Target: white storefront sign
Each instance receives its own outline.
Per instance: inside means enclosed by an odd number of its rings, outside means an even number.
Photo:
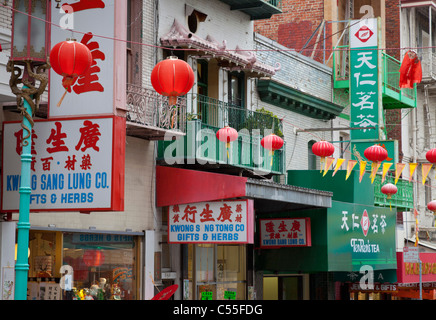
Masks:
[[[113,189],[112,185],[113,165],[114,157],[118,157],[113,151],[114,116],[103,118],[91,118],[35,121],[32,136],[31,186],[30,205],[30,211],[70,210],[110,210],[112,206]],[[19,189],[21,169],[22,129],[19,122],[5,122],[3,130],[2,212],[12,212],[19,210]]]
[[[215,201],[169,206],[168,234],[170,243],[251,243],[253,229],[252,224],[253,220],[253,205],[252,201],[246,200],[237,200],[233,201]]]

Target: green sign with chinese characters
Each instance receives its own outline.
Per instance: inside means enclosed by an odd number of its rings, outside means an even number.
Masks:
[[[350,115],[351,127],[363,128],[360,130],[353,130],[350,132],[351,140],[370,139],[380,139],[379,132],[381,117],[383,116],[382,109],[381,96],[382,92],[381,87],[382,83],[379,71],[381,63],[381,54],[378,48],[378,23],[377,19],[362,20],[354,21],[350,30]]]
[[[213,292],[211,291],[203,291],[205,292],[201,292],[201,300],[213,300]]]
[[[236,292],[234,291],[225,291],[224,294],[224,299],[229,300],[235,300],[236,298]]]
[[[391,269],[396,269],[396,249],[395,237],[396,211],[392,211],[388,208],[333,201],[331,208],[328,208],[327,216],[328,222],[328,261],[329,271],[344,271],[344,267],[348,268],[348,271],[359,271],[363,265],[370,265],[374,270]]]

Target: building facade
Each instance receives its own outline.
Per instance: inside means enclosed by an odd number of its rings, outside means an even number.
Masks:
[[[365,146],[382,142],[388,146],[392,163],[412,157],[404,141],[411,138],[397,124],[409,120],[421,98],[419,91],[401,91],[396,84],[401,55],[398,50],[378,50],[379,103],[375,137],[356,138],[356,120],[352,102],[354,63],[350,55],[351,23],[365,16],[376,19],[377,48],[395,48],[399,38],[393,37],[403,19],[397,19],[393,1],[320,1],[310,2],[253,0],[245,7],[232,0],[154,1],[131,0],[124,2],[99,1],[98,7],[76,9],[74,20],[79,27],[67,32],[55,23],[65,18],[57,1],[47,1],[51,9],[51,46],[72,35],[93,48],[100,89],[73,87],[59,107],[55,106],[64,92],[60,77],[50,70],[50,84],[43,96],[35,121],[36,150],[35,185],[30,217],[29,274],[29,299],[150,299],[170,286],[177,285],[173,300],[267,299],[320,300],[368,298],[371,293],[360,291],[361,265],[368,265],[376,272],[378,284],[396,285],[396,251],[402,251],[402,225],[395,227],[395,218],[403,212],[414,212],[413,193],[406,179],[395,182],[400,192],[390,201],[379,191],[384,182],[395,180],[394,165],[384,181],[379,173],[371,182],[368,167],[362,180],[357,165],[348,179],[348,162],[361,162]],[[8,90],[10,74],[0,73],[3,131],[1,252],[2,282],[12,281],[16,232],[19,171],[11,164],[19,162],[16,136],[22,116],[16,111],[16,97]],[[110,157],[94,162],[95,172],[78,161],[76,171],[69,170],[66,164],[58,171],[47,171],[47,148],[54,147],[50,132],[57,129],[77,138],[68,145],[73,151],[53,160],[53,166],[75,156],[79,160],[90,154],[75,148],[80,137],[73,134],[90,123],[100,125],[101,134],[98,146]],[[171,56],[186,61],[195,73],[193,88],[173,106],[153,89],[150,78],[154,65]],[[1,63],[7,64],[11,30],[12,0],[0,8]],[[331,158],[338,162],[323,174],[324,164],[312,151],[313,144],[321,140],[330,141],[336,148]],[[217,132],[228,125],[238,132],[237,139],[227,144],[217,138]],[[283,147],[271,152],[261,141],[272,133],[283,139]],[[91,21],[104,12],[106,17],[98,27]],[[65,288],[65,276],[71,274],[73,282]],[[57,198],[61,205],[48,201]],[[386,299],[396,295],[388,292]]]

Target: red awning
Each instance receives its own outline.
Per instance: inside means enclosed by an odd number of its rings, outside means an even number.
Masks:
[[[221,174],[192,170],[161,166],[156,166],[156,180],[157,206],[160,207],[178,204],[183,204],[216,200],[237,198],[246,196],[246,188],[247,178],[243,177]]]

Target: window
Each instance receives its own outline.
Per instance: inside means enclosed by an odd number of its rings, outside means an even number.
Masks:
[[[229,72],[228,79],[229,108],[228,121],[229,126],[235,128],[237,131],[245,121],[245,111],[240,109],[244,109],[245,103],[244,95],[245,85],[244,87],[245,76],[243,72]]]
[[[189,244],[184,247],[184,262],[185,294],[184,299],[188,299],[203,300],[207,299],[218,300],[230,299],[241,300],[246,299],[246,247],[242,245]]]
[[[63,262],[73,267],[74,273],[74,281],[73,286],[79,291],[83,289],[86,292],[96,300],[107,300],[114,299],[115,291],[119,289],[119,298],[122,300],[137,300],[136,294],[137,290],[135,277],[136,271],[136,243],[133,236],[126,235],[106,234],[64,233],[63,238]]]
[[[317,142],[312,140],[313,141],[309,141],[308,146],[308,170],[316,170],[317,168],[317,159],[316,155],[312,152],[312,146]]]
[[[28,288],[30,300],[70,300],[74,299],[87,300],[138,300],[137,271],[137,238],[129,235],[80,233],[73,233],[57,231],[42,231],[30,230],[29,235],[29,277]],[[61,290],[62,279],[66,282],[65,290]],[[70,275],[73,277],[68,279],[64,275]]]

